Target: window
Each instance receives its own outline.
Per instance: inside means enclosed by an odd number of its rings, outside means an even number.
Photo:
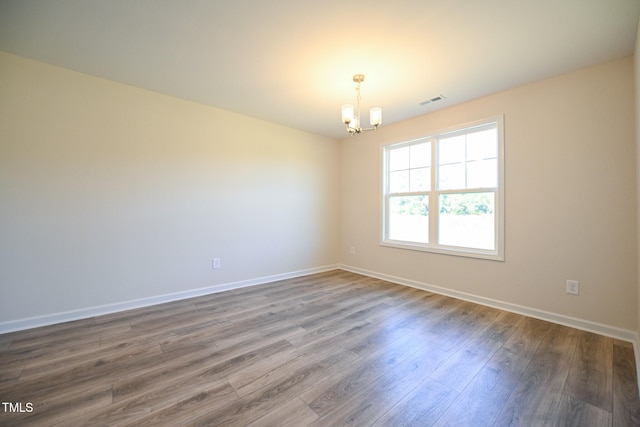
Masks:
[[[499,117],[470,124],[420,139],[383,146],[383,202],[382,245],[395,247],[499,260],[504,260],[504,165],[503,118]]]

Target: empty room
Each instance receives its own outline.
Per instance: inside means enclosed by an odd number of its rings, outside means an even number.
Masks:
[[[235,426],[640,426],[638,382],[640,314],[639,270],[640,8],[639,0],[487,1],[462,0],[338,1],[0,0],[0,426],[133,426],[224,425]]]

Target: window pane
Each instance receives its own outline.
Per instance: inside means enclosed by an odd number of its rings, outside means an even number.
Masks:
[[[389,192],[392,193],[405,192],[409,191],[409,171],[405,170],[404,171],[392,172],[390,173]]]
[[[388,239],[397,240],[412,242],[428,243],[429,239],[428,196],[423,195],[419,196],[409,196],[391,197],[389,201],[389,222]]]
[[[461,135],[453,137],[440,139],[438,143],[438,161],[439,165],[444,165],[454,163],[465,162],[465,135]]]
[[[495,250],[495,195],[492,191],[484,193],[443,194],[439,196],[439,202],[438,243],[444,245],[491,250]]]
[[[410,170],[410,192],[421,191],[429,191],[431,187],[431,168],[425,168],[413,169]]]
[[[497,158],[497,129],[492,129],[471,133],[467,135],[467,160],[479,160],[484,159]]]
[[[491,188],[497,186],[497,159],[492,159],[468,162],[467,165],[467,188]]]
[[[396,148],[389,151],[389,167],[390,171],[395,171],[409,168],[410,147],[404,147],[400,148]]]
[[[431,165],[431,152],[430,143],[421,143],[410,146],[410,168],[419,168],[426,167]]]
[[[459,163],[455,164],[452,164],[440,167],[438,175],[438,189],[443,190],[462,189],[466,188],[465,183],[465,163]]]

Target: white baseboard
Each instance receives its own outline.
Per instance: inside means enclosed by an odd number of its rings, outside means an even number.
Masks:
[[[339,265],[340,269],[380,279],[399,284],[420,289],[471,302],[512,312],[539,319],[614,338],[633,343],[635,348],[638,347],[638,334],[634,331],[620,328],[572,317],[506,302],[483,297],[436,286],[412,280],[376,272],[346,265]],[[638,361],[638,352],[636,348],[635,354]],[[640,369],[640,365],[636,362],[636,366]]]
[[[236,289],[264,284],[286,279],[294,278],[338,269],[338,265],[325,266],[251,279],[217,285],[185,291],[110,304],[51,314],[3,322],[0,322],[0,334],[29,329],[77,320],[139,308],[175,301]]]

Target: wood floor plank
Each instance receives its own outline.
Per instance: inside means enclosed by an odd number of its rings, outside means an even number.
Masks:
[[[79,323],[73,322],[73,327],[64,324],[65,328],[57,332],[52,326],[42,328],[44,331],[29,336],[25,338],[18,338],[14,339],[9,349],[10,352],[35,352],[37,354],[44,351],[51,353],[64,350],[71,343],[77,344],[84,343],[92,343],[99,340],[100,337],[112,333],[126,331],[131,328],[126,324],[116,324],[102,325],[99,327],[100,333],[96,334],[96,327],[95,322],[84,322],[76,321]]]
[[[498,425],[526,426],[534,425],[541,426],[554,426],[562,397],[562,393],[568,373],[572,356],[578,341],[578,331],[558,325],[551,325],[531,361],[497,419]]]
[[[612,427],[612,413],[590,404],[576,399],[564,393],[556,421],[556,425],[563,426],[590,427]]]
[[[20,365],[9,367],[0,367],[0,384],[14,381],[18,380],[24,368]]]
[[[592,333],[586,332],[580,332],[580,340],[573,358],[564,392],[573,398],[572,400],[583,402],[612,413],[612,387],[613,365],[613,339]]]
[[[239,371],[254,361],[271,354],[290,348],[290,344],[284,340],[273,343],[267,343],[263,346],[236,353],[223,350],[210,353],[198,354],[196,358],[188,357],[180,358],[179,363],[172,363],[154,364],[152,369],[147,370],[136,376],[131,376],[123,381],[115,382],[113,386],[113,398],[115,402],[133,395],[140,394],[162,386],[166,382],[174,380],[181,376],[191,376],[197,374],[207,376],[213,380],[225,378]]]
[[[462,347],[454,353],[430,376],[432,378],[451,389],[461,392],[494,354],[502,346],[515,330],[521,320],[521,316],[506,312],[502,312],[488,325]]]
[[[172,426],[186,425],[198,417],[209,412],[210,408],[224,405],[237,399],[237,396],[231,386],[225,383],[212,388],[197,391],[187,398],[178,400],[164,408],[153,412],[148,416],[136,421],[135,426],[151,426],[174,425]],[[127,424],[132,420],[127,419]]]
[[[444,351],[431,350],[427,352],[415,352],[396,365],[385,371],[373,381],[367,384],[349,397],[336,404],[330,411],[310,425],[312,426],[361,425],[366,425],[378,419],[399,402],[409,393],[417,387],[446,359],[447,355]]]
[[[174,380],[161,384],[158,388],[149,390],[144,393],[135,394],[126,399],[120,400],[97,410],[85,414],[83,425],[115,425],[126,424],[135,425],[141,419],[146,418],[154,412],[163,410],[177,402],[189,399],[203,391],[209,391],[221,388],[221,392],[228,389],[228,384],[226,380],[213,379],[199,371],[191,376],[185,375]],[[237,400],[237,394],[229,392],[224,394]]]
[[[636,374],[635,358],[633,356],[633,348],[630,343],[614,340],[613,353],[613,426],[640,426],[640,401],[638,397],[638,389],[635,382]]]
[[[5,351],[9,348],[12,343],[14,339],[10,334],[2,334],[4,335],[0,335],[0,351]]]
[[[278,382],[269,384],[266,388],[262,389],[243,397],[230,405],[221,408],[195,420],[194,424],[203,426],[214,425],[246,425],[260,418],[273,411],[318,382],[326,375],[331,376],[344,369],[356,361],[360,357],[350,352],[339,352],[328,357],[305,366],[290,373],[288,377]]]
[[[340,317],[336,318],[320,327],[312,330],[296,339],[292,339],[292,344],[299,348],[336,335],[351,329],[356,325],[363,325],[368,324],[368,316],[381,316],[390,311],[391,307],[385,303],[379,303],[356,311]]]
[[[408,334],[397,339],[377,352],[369,356],[352,369],[328,378],[300,395],[313,411],[321,416],[328,414],[338,405],[381,376],[387,371],[393,368],[416,352],[424,351],[425,343],[416,335]]]
[[[47,341],[73,336],[84,333],[90,330],[91,326],[95,325],[95,318],[88,318],[86,319],[72,321],[25,330],[6,334],[6,338],[12,339],[12,347],[18,347],[26,345],[37,345],[40,339]]]
[[[247,427],[293,427],[306,426],[318,419],[318,415],[313,411],[299,398],[294,398],[262,417],[247,425]]]
[[[30,360],[26,363],[24,371],[21,377],[26,380],[32,377],[38,377],[44,374],[50,376],[57,372],[64,372],[68,371],[72,368],[79,369],[86,365],[87,360],[101,360],[104,364],[109,363],[113,363],[113,358],[122,357],[130,358],[132,355],[140,353],[150,353],[157,355],[161,350],[156,342],[149,342],[142,344],[132,343],[128,343],[113,345],[106,347],[95,347],[94,345],[81,347],[77,346],[70,346],[78,349],[74,352],[65,352],[64,355],[60,354],[53,355],[52,357],[42,357],[35,360]],[[91,367],[87,369],[95,369]]]
[[[278,371],[291,371],[294,367],[293,363],[297,360],[301,359],[308,360],[306,354],[298,348],[291,346],[291,348],[280,351],[273,355],[268,356],[256,361],[241,371],[229,376],[227,380],[232,386],[239,396],[245,395],[251,393],[256,388],[257,384],[266,384],[276,375]]]
[[[66,390],[101,389],[106,386],[110,387],[116,377],[123,376],[135,371],[157,359],[162,353],[158,345],[154,346],[147,346],[120,352],[114,352],[102,355],[98,358],[88,359],[70,366],[54,369],[50,372],[44,371],[9,384],[7,388],[4,384],[0,384],[0,395],[4,396],[8,395],[16,401],[31,402],[47,401],[52,394],[59,394]]]
[[[0,425],[5,426],[59,426],[82,425],[79,421],[83,415],[96,408],[103,408],[111,405],[111,390],[107,388],[94,390],[90,389],[86,389],[81,395],[73,399],[66,399],[56,396],[48,395],[48,398],[31,401],[34,404],[32,413],[5,413],[0,420]]]
[[[291,378],[292,374],[299,371],[304,372],[310,365],[319,364],[322,360],[333,357],[336,349],[325,348],[321,351],[309,352],[302,352],[298,349],[297,354],[293,353],[293,357],[285,363],[272,368],[265,368],[264,374],[241,386],[239,384],[234,387],[238,395],[242,397],[269,388],[274,384],[286,382]],[[354,361],[360,359],[354,354],[348,354]],[[232,378],[228,378],[232,385],[238,383]]]
[[[435,380],[428,378],[420,384],[410,393],[403,398],[372,425],[377,427],[400,426],[432,426],[441,416],[444,411],[456,400],[458,393],[454,391]]]
[[[521,355],[527,359],[531,359],[537,350],[548,330],[553,325],[548,322],[537,319],[526,317],[524,317],[521,324],[518,328],[517,333],[512,334],[510,338],[505,343],[503,348],[517,354]]]
[[[313,426],[355,425],[360,426],[491,426],[517,425],[640,426],[640,404],[633,347],[630,343],[341,270],[336,270],[46,327],[0,335],[0,401],[35,405],[32,413],[21,413],[0,408],[0,425],[91,425],[144,426],[148,425]]]
[[[41,359],[48,360],[65,357],[69,354],[75,354],[86,349],[97,349],[100,345],[100,337],[93,335],[85,338],[72,337],[63,340],[59,339],[53,340],[49,340],[45,338],[40,339],[40,345],[33,343],[28,346],[13,346],[2,352],[3,357],[0,362],[0,366],[8,366],[12,364],[23,364]]]
[[[492,320],[486,319],[487,313],[493,313],[489,316],[497,316],[497,311],[460,300],[438,296],[424,300],[425,306],[418,317],[407,321],[412,323],[411,327],[428,332],[440,338],[438,346],[446,351],[452,352],[460,348],[463,343],[472,337],[488,323]]]
[[[516,387],[522,375],[528,366],[532,358],[548,328],[549,324],[535,319],[527,318],[522,318],[516,329],[505,343],[480,370],[473,378],[467,386],[456,398],[456,404],[448,407],[442,417],[437,421],[436,426],[452,426],[471,425],[477,427],[494,425],[495,420]]]

